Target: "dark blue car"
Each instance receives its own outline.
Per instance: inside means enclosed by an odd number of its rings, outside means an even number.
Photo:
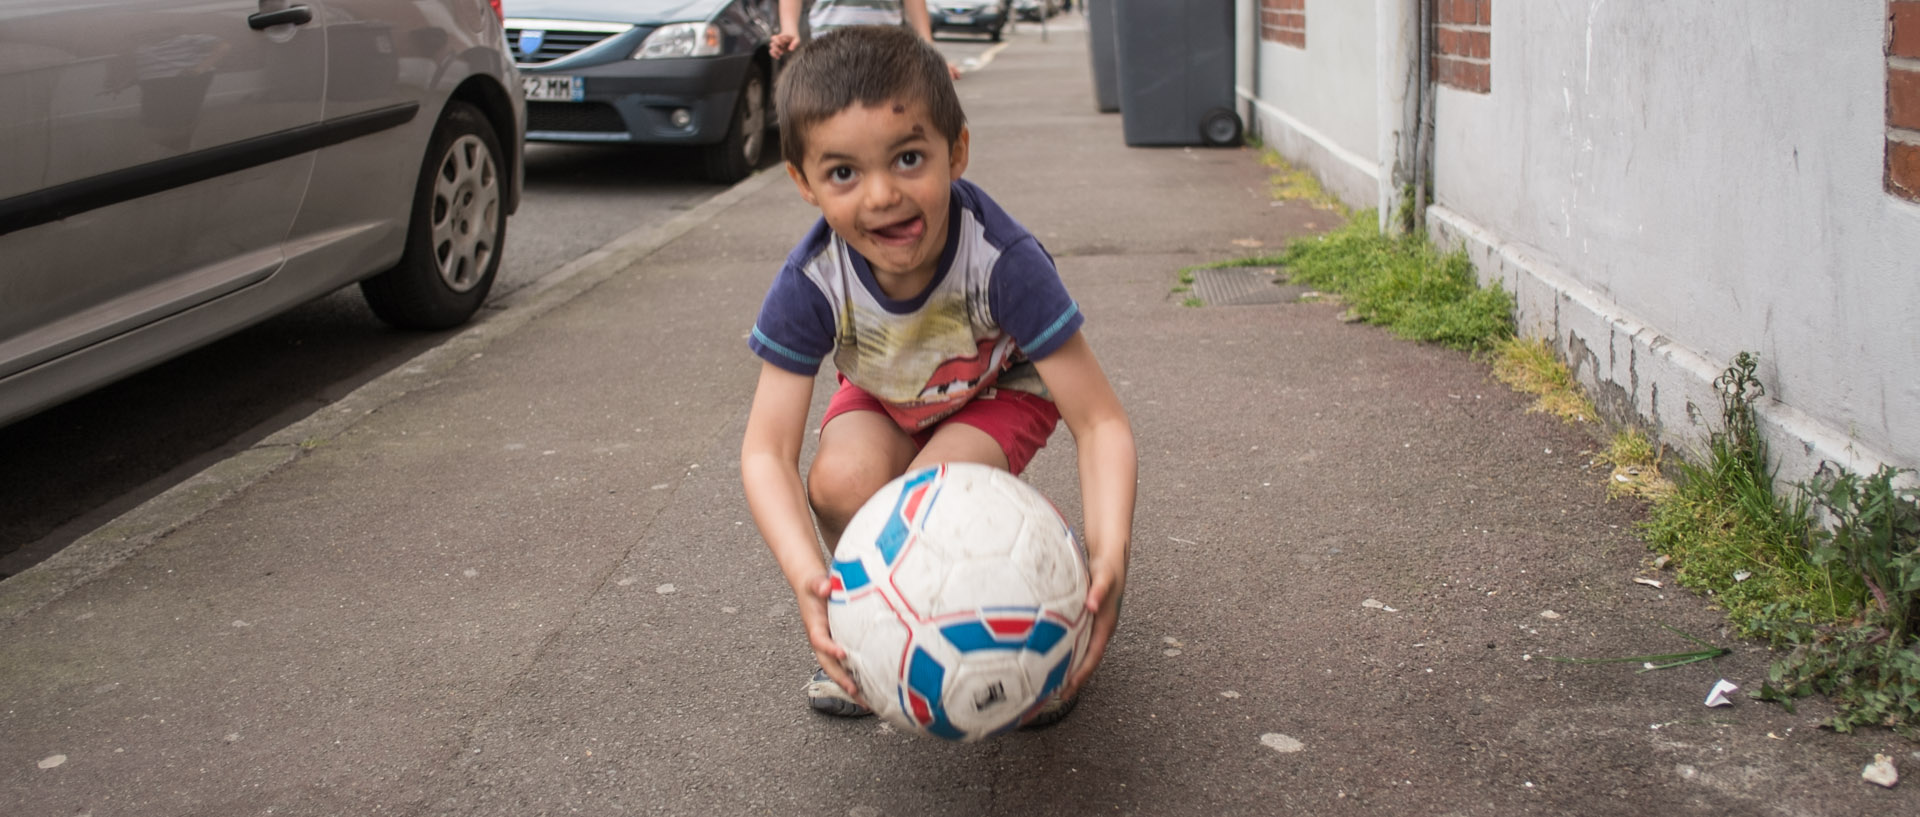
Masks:
[[[777,17],[776,0],[513,0],[505,24],[507,40],[519,66],[527,98],[527,140],[534,141],[692,146],[700,150],[708,177],[729,183],[749,175],[761,164],[773,123],[770,91],[777,68],[767,52]]]

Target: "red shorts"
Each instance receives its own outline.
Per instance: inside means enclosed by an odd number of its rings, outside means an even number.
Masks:
[[[979,429],[995,440],[1007,458],[1009,470],[1017,476],[1031,459],[1046,443],[1060,419],[1059,411],[1052,401],[1025,392],[989,388],[962,406],[958,411],[928,428],[910,436],[918,446],[924,446],[942,424],[957,422]],[[839,376],[839,385],[824,413],[821,426],[843,413],[851,411],[870,411],[889,416],[878,398]]]

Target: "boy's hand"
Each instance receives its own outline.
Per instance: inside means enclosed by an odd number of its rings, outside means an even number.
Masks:
[[[1101,662],[1108,642],[1116,628],[1125,584],[1125,565],[1103,561],[1090,564],[1091,579],[1085,609],[1094,616],[1086,660],[1068,681],[1064,694],[1068,698],[1073,698]]]
[[[797,593],[801,616],[811,646],[821,667],[831,679],[863,706],[867,706],[856,683],[842,664],[848,652],[832,639],[827,618],[827,601],[831,592],[830,579],[823,574],[807,581],[805,591]]]
[[[799,45],[799,37],[793,33],[783,32],[772,35],[769,44],[769,54],[771,58],[777,59],[797,49]]]

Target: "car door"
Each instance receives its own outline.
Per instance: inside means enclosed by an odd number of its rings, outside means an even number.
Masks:
[[[313,167],[312,149],[301,144],[322,112],[325,48],[319,32],[303,30],[301,9],[283,0],[0,0],[0,142],[0,329],[0,380],[169,317],[192,320],[182,313],[272,276]],[[185,346],[218,332],[210,327],[169,334],[169,343]],[[142,365],[135,349],[101,359],[100,366]]]

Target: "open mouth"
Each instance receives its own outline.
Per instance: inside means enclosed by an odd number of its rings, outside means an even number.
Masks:
[[[903,220],[867,230],[881,243],[898,246],[912,243],[921,237],[926,229],[923,217],[915,216]]]

